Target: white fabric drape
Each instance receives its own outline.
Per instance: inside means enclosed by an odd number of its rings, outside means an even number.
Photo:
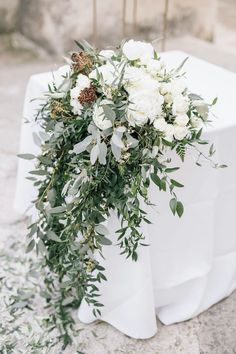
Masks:
[[[120,255],[120,249],[115,246],[104,247],[105,260],[100,260],[106,269],[107,282],[100,284],[101,301],[104,305],[101,319],[113,325],[126,334],[135,338],[148,338],[156,333],[156,314],[165,325],[189,319],[197,315],[230,294],[236,287],[236,219],[235,215],[236,187],[236,129],[235,98],[236,75],[228,71],[196,58],[190,56],[185,66],[189,88],[211,102],[214,97],[218,96],[218,102],[214,110],[216,117],[212,125],[203,130],[205,137],[215,143],[216,152],[215,160],[228,165],[227,169],[215,170],[207,162],[200,168],[195,165],[192,154],[187,155],[185,163],[182,164],[176,156],[172,156],[173,165],[182,167],[172,176],[184,184],[185,188],[178,190],[178,195],[185,207],[183,218],[173,217],[168,207],[169,197],[166,193],[160,193],[153,184],[150,188],[150,196],[156,207],[148,208],[148,217],[153,223],[142,227],[150,247],[140,247],[138,262],[133,262]],[[46,91],[48,82],[52,81],[52,74],[46,73],[31,77],[27,89],[23,116],[31,122],[22,125],[20,153],[38,153],[38,147],[33,143],[32,132],[38,132],[38,127],[33,118],[40,101],[29,102],[33,98],[41,96],[43,91]],[[30,181],[26,181],[27,171],[32,169],[32,161],[19,160],[15,203],[15,208],[22,213],[28,208],[35,192]],[[181,52],[165,52],[162,56],[169,67],[176,67],[188,55]],[[80,320],[87,323],[95,320],[91,309],[83,301],[78,314]],[[113,213],[107,223],[111,239],[115,240],[115,230],[119,228],[116,216]],[[64,67],[54,74],[57,78],[68,68]]]

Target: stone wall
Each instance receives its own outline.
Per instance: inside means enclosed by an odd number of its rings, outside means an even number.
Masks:
[[[0,32],[7,32],[16,30],[21,32],[25,36],[44,48],[50,53],[60,55],[71,47],[74,39],[79,39],[84,38],[88,40],[93,40],[93,0],[11,0],[7,2],[4,0],[0,0]],[[214,25],[217,7],[217,0],[198,0],[197,2],[192,0],[169,0],[168,25],[168,35],[172,36],[190,33],[204,39],[212,40],[214,32]],[[137,37],[150,40],[156,39],[162,37],[164,0],[137,0],[136,26],[134,26],[133,15],[133,7],[136,0],[126,0],[125,32],[125,36],[130,37]],[[124,35],[124,28],[122,19],[123,15],[123,0],[97,0],[97,19],[96,44],[102,46],[108,46],[119,42]]]

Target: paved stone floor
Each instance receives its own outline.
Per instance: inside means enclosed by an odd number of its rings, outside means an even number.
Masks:
[[[63,353],[72,354],[77,353],[78,348],[88,354],[137,354],[141,353],[172,354],[182,353],[187,354],[231,354],[236,353],[236,291],[230,297],[214,306],[196,318],[176,325],[164,326],[158,321],[158,333],[150,340],[133,340],[122,334],[112,327],[104,323],[96,323],[88,326],[78,325],[81,330],[81,334],[77,344]],[[11,252],[15,241],[23,241],[27,226],[12,209],[12,203],[14,194],[17,163],[16,154],[18,150],[20,129],[20,123],[25,87],[30,74],[53,69],[55,65],[51,59],[38,60],[29,53],[23,53],[18,50],[4,53],[0,50],[0,162],[0,253],[5,255],[13,268],[18,266],[19,259],[14,258]],[[219,49],[210,47],[192,39],[185,38],[169,42],[169,48],[179,48],[210,60],[218,55],[218,64],[236,71],[235,53],[226,57]],[[21,347],[21,335],[17,336],[18,344],[17,351],[1,351],[1,337],[0,340],[0,353],[33,353],[23,348],[23,338]],[[4,322],[3,314],[0,310],[0,322]],[[49,353],[45,349],[40,349],[37,353]],[[59,349],[54,349],[50,353],[60,353]],[[20,251],[19,257],[25,257],[22,252],[22,247]],[[27,315],[32,319],[35,315],[31,314]],[[79,348],[78,342],[82,343]],[[2,263],[0,268],[4,268]]]

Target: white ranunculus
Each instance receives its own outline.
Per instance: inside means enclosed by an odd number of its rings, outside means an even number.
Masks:
[[[77,77],[76,84],[76,86],[80,88],[81,91],[86,88],[89,88],[91,83],[90,79],[88,78],[89,77],[83,74],[79,74]]]
[[[154,54],[154,50],[153,46],[149,43],[147,43],[139,41],[129,40],[124,44],[122,49],[123,53],[129,61],[130,60],[140,60],[143,64],[153,58]]]
[[[201,125],[202,121],[201,119],[196,116],[192,116],[194,117],[191,117],[190,121],[193,128],[197,128]]]
[[[189,117],[185,114],[182,114],[178,115],[175,119],[175,123],[180,126],[185,126],[187,125],[189,121]]]
[[[107,59],[111,59],[115,54],[116,53],[112,50],[102,50],[99,52],[99,56],[101,56]]]
[[[79,101],[79,96],[81,92],[81,88],[77,86],[74,87],[74,88],[70,90],[70,97],[71,97],[70,101],[70,105],[71,105],[73,109],[72,110],[74,114],[81,114],[81,111],[83,107]]]
[[[182,127],[182,126],[175,125],[174,128],[174,136],[177,140],[181,140],[186,137],[186,136],[189,132],[188,128],[186,126]]]
[[[162,112],[162,108],[163,98],[160,94],[159,96],[158,93],[154,94],[148,90],[144,90],[142,91],[138,91],[134,94],[129,96],[130,103],[128,109],[128,120],[131,125],[136,125],[140,126],[148,122],[148,119],[151,123],[158,116],[160,116]]]
[[[105,116],[104,111],[102,106],[99,106],[95,105],[93,113],[93,120],[95,124],[99,129],[104,130],[108,129],[108,128],[112,127],[112,122],[108,119]]]
[[[171,142],[173,139],[174,132],[174,128],[172,124],[167,124],[164,130],[165,138],[166,140]]]
[[[167,123],[164,118],[160,117],[162,118],[158,118],[153,121],[153,125],[155,128],[156,129],[163,132],[166,128],[167,127]]]
[[[173,102],[172,111],[174,115],[183,114],[187,113],[187,112],[189,108],[189,103],[188,98],[182,95],[177,95],[173,100]]]

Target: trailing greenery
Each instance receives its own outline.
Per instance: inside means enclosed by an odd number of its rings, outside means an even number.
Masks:
[[[36,212],[35,220],[29,227],[27,253],[35,248],[37,254],[41,254],[45,288],[42,294],[52,314],[49,323],[51,329],[58,327],[65,347],[72,342],[69,332],[74,323],[70,309],[79,307],[82,298],[90,305],[95,317],[101,315],[103,305],[99,300],[99,283],[106,280],[103,267],[99,264],[97,254],[103,255],[103,247],[111,246],[110,232],[116,232],[118,245],[123,255],[136,261],[138,257],[138,249],[144,242],[144,236],[141,231],[142,224],[151,222],[142,205],[151,203],[148,192],[150,183],[154,183],[159,191],[170,192],[170,210],[181,218],[185,208],[177,196],[175,190],[184,186],[171,176],[177,169],[166,156],[167,151],[174,150],[183,161],[188,148],[196,150],[199,157],[211,158],[215,149],[210,146],[209,157],[194,148],[198,145],[208,143],[201,139],[202,125],[208,123],[208,113],[210,105],[204,102],[199,96],[190,94],[182,82],[181,66],[168,72],[153,48],[148,62],[141,57],[133,58],[132,43],[127,42],[112,53],[99,53],[84,41],[77,43],[81,51],[73,54],[69,60],[70,68],[64,75],[59,85],[55,82],[50,85],[46,98],[37,115],[37,121],[41,128],[39,135],[34,134],[35,143],[40,146],[41,152],[37,157],[27,153],[19,157],[36,160],[36,169],[30,172],[28,179],[32,180],[38,191],[37,199],[33,202]],[[120,230],[108,230],[104,223],[109,217],[111,211],[115,212],[120,222]],[[146,103],[150,101],[150,111],[145,115]],[[195,163],[201,164],[198,158]]]

